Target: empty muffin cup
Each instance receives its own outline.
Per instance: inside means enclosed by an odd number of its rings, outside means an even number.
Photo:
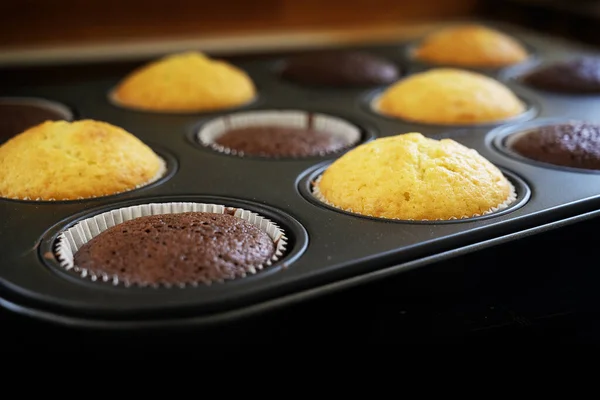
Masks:
[[[115,286],[162,287],[183,287],[221,283],[255,274],[279,260],[286,251],[287,239],[285,232],[272,221],[256,213],[243,209],[214,204],[187,202],[171,202],[139,205],[115,209],[83,220],[59,234],[54,252],[63,270],[74,272],[87,280],[106,282]]]
[[[361,139],[361,130],[356,126],[340,118],[320,113],[316,113],[297,110],[265,110],[234,113],[215,119],[203,125],[196,133],[196,138],[199,143],[218,152],[238,156],[254,156],[266,158],[296,158],[327,155],[345,150],[357,144]]]

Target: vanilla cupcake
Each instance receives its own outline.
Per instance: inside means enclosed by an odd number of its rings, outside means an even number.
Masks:
[[[331,164],[316,182],[314,188],[314,195],[323,202],[336,208],[366,216],[402,220],[447,220],[469,218],[488,214],[507,207],[516,200],[515,188],[499,169],[475,151],[449,139],[437,140],[426,138],[419,133],[409,133],[390,137],[380,138],[362,145],[350,151]]]
[[[12,138],[0,147],[0,197],[25,200],[75,200],[117,194],[135,189],[155,181],[165,173],[165,162],[136,137],[122,129],[104,122],[90,120],[72,121],[48,121],[31,128]]]
[[[141,67],[124,78],[117,86],[111,95],[111,99],[120,106],[149,111],[160,112],[201,112],[232,108],[246,105],[256,97],[256,88],[250,77],[242,70],[224,61],[212,59],[199,52],[187,52],[178,54],[170,55]]]
[[[387,89],[374,103],[374,108],[382,114],[414,122],[432,124],[451,124],[464,125],[493,123],[515,117],[525,112],[526,108],[522,101],[508,88],[499,82],[482,74],[458,69],[444,68],[438,68],[415,74],[398,82]]]
[[[414,51],[413,57],[420,61],[432,64],[464,67],[495,68],[508,66],[523,62],[529,58],[529,54],[522,44],[513,38],[497,30],[474,24],[454,26],[441,29],[425,37]]]

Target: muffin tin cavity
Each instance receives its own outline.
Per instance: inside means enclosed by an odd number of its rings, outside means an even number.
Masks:
[[[503,155],[518,161],[542,168],[552,169],[578,173],[600,174],[600,170],[582,168],[562,165],[529,158],[523,155],[511,148],[516,140],[529,133],[534,132],[542,128],[549,128],[562,125],[572,125],[587,124],[599,126],[599,123],[561,118],[544,118],[520,124],[516,124],[503,127],[499,127],[489,132],[486,141],[491,148]],[[567,154],[571,151],[566,148],[564,148],[565,157],[576,157],[576,154]],[[600,154],[600,151],[597,149],[586,149]],[[574,148],[574,143],[568,146]]]
[[[74,117],[74,112],[68,107],[61,103],[41,98],[29,97],[0,97],[0,144],[14,136],[30,128],[40,124],[48,120],[61,120],[72,121]]]
[[[515,189],[516,199],[505,208],[492,212],[483,215],[467,218],[444,220],[406,220],[382,218],[364,215],[348,211],[335,207],[320,200],[315,193],[315,183],[318,182],[322,175],[332,162],[326,162],[310,169],[301,175],[298,181],[298,189],[301,195],[312,204],[319,206],[332,211],[350,216],[376,221],[401,224],[422,224],[427,225],[454,224],[478,221],[498,217],[512,212],[524,206],[529,200],[531,195],[531,191],[527,183],[516,174],[503,168],[499,168]]]
[[[191,139],[193,143],[221,154],[242,157],[269,159],[299,159],[321,157],[341,153],[374,137],[373,133],[343,118],[322,113],[299,110],[271,109],[235,113],[216,118],[194,127]]]
[[[242,201],[205,197],[173,199],[148,199],[146,203],[141,199],[132,205],[119,204],[74,216],[70,222],[56,226],[42,239],[42,254],[53,254],[43,259],[50,268],[69,280],[81,283],[128,289],[199,288],[257,278],[288,267],[305,249],[308,238],[302,226],[290,216],[263,206],[253,206]],[[140,261],[151,263],[153,255],[160,258],[165,252],[178,255],[172,268],[179,268],[182,275],[202,277],[198,280],[170,282],[159,267],[159,276],[139,270],[136,275],[144,275],[145,282],[131,282],[123,276],[132,276],[132,271],[107,272],[100,266],[90,269],[77,265],[75,254],[89,241],[112,227],[112,235],[130,234],[140,236],[132,238],[136,244],[130,248],[135,257],[140,257]],[[263,242],[267,237],[272,243],[271,253],[262,263],[244,264],[242,253],[238,259],[225,248],[217,255],[223,268],[211,270],[210,265],[196,265],[192,267],[184,265],[189,259],[193,259],[195,245],[208,247],[228,235],[257,234],[243,238],[232,237],[233,243],[246,240],[251,242],[258,234]],[[201,240],[192,247],[181,249],[168,249],[169,245],[178,247],[180,243],[171,241],[166,235],[187,228],[191,236]],[[117,256],[108,249],[103,252],[102,246],[111,246],[105,235],[104,242],[96,243],[96,253]],[[127,223],[140,223],[144,220],[149,221],[139,231],[127,232]],[[245,252],[259,251],[261,241],[247,244]],[[183,220],[181,225],[169,220],[179,217],[192,218],[192,220]],[[236,219],[241,228],[229,231],[221,228],[234,228]],[[124,248],[113,244],[122,251],[128,251],[130,247]],[[101,259],[87,264],[96,266]],[[113,228],[123,226],[123,231]],[[173,280],[178,272],[173,271]],[[146,234],[153,237],[144,238]]]

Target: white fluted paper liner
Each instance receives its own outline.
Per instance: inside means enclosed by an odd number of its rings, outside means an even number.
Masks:
[[[329,134],[342,140],[345,144],[342,148],[347,148],[358,143],[361,138],[361,132],[358,127],[340,118],[320,113],[314,113],[297,110],[267,110],[263,111],[255,111],[241,112],[220,117],[205,124],[200,128],[196,135],[200,143],[217,151],[227,154],[243,156],[243,153],[217,144],[216,140],[227,132],[233,129],[260,126],[270,126],[312,129]],[[325,155],[329,152],[323,152],[319,155]]]
[[[110,282],[114,285],[122,284],[129,286],[128,282],[121,282],[118,276],[110,276],[106,274],[98,275],[74,264],[74,255],[83,245],[102,232],[118,224],[140,217],[154,215],[183,213],[188,212],[200,212],[224,214],[233,212],[234,216],[245,220],[262,230],[272,239],[275,245],[275,251],[272,257],[265,264],[253,266],[249,269],[250,273],[254,274],[277,261],[285,253],[287,245],[287,238],[284,231],[276,224],[270,220],[256,213],[244,209],[213,204],[186,202],[172,202],[168,203],[155,203],[133,206],[112,210],[81,221],[72,227],[60,233],[58,237],[55,253],[61,267],[79,273],[81,277],[94,281],[101,280],[105,282]],[[198,286],[198,282],[190,282],[189,285]],[[184,288],[187,285],[179,285]],[[167,287],[172,286],[165,283]]]
[[[477,213],[469,216],[452,217],[448,219],[450,220],[468,219],[491,214],[507,208],[517,200],[517,194],[514,185],[508,180],[510,191],[508,198],[502,203],[480,214]],[[320,190],[319,185],[323,175],[319,175],[312,185],[312,195],[318,200],[334,208],[344,211],[361,215],[384,219],[390,219],[388,218],[354,212],[351,208],[345,209],[339,207],[327,200]],[[406,219],[406,221],[445,221],[446,219],[437,218],[439,219],[423,219],[419,220],[411,219]]]

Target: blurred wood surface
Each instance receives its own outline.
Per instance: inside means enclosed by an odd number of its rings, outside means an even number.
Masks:
[[[0,48],[33,48],[63,45],[121,42],[154,39],[172,39],[180,37],[215,37],[234,34],[247,35],[303,29],[361,28],[406,24],[416,22],[468,16],[476,6],[477,0],[260,0],[121,0],[2,0],[0,4]]]

